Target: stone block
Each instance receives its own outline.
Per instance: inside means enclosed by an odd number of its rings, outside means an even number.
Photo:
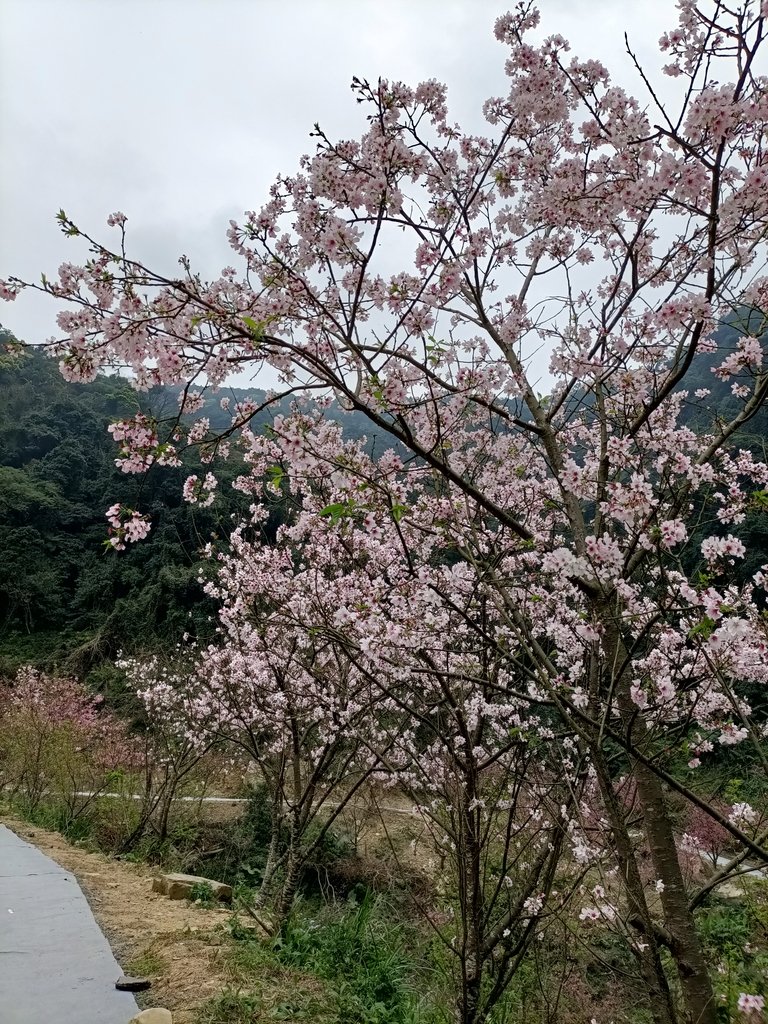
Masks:
[[[231,902],[232,896],[232,887],[224,883],[204,877],[178,873],[169,873],[154,879],[152,885],[154,891],[174,900],[189,899],[194,885],[208,885],[217,899],[222,902]]]
[[[164,1008],[155,1007],[143,1010],[131,1019],[127,1024],[173,1024],[171,1012]]]

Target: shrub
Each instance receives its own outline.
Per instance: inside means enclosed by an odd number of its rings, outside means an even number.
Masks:
[[[62,828],[68,827],[74,820],[91,811],[98,796],[119,782],[124,773],[130,770],[136,758],[136,748],[125,723],[103,707],[102,698],[92,694],[77,680],[52,676],[28,667],[19,671],[14,682],[8,688],[0,723],[0,762],[3,766],[2,783],[10,792],[13,801],[27,813],[35,813],[43,801],[58,814]]]

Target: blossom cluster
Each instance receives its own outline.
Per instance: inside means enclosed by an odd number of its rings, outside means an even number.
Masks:
[[[125,550],[127,544],[137,542],[149,535],[151,524],[147,517],[139,512],[125,507],[118,502],[108,509],[105,514],[109,525],[109,537],[106,543],[115,550]]]

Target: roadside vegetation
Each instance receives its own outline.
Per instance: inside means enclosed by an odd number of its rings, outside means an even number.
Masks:
[[[244,763],[213,744],[186,762],[171,759],[174,751],[149,729],[124,720],[79,683],[26,669],[5,690],[0,717],[0,778],[6,810],[44,828],[58,831],[74,844],[131,862],[207,876],[234,886],[234,900],[219,952],[228,982],[199,1011],[199,1024],[222,1024],[288,1020],[333,1024],[437,1024],[454,1019],[456,978],[449,944],[455,940],[455,914],[461,903],[443,851],[434,847],[433,831],[399,793],[371,786],[333,823],[302,870],[290,911],[275,928],[274,907],[259,897],[271,841],[270,796],[265,786],[243,777]],[[585,873],[569,862],[561,864],[552,886],[573,886],[574,871],[579,877],[578,898],[549,920],[490,1019],[508,1021],[643,1024],[650,1020],[628,942],[609,915],[586,921],[581,909],[587,901],[609,903],[620,898],[609,873],[596,864]],[[758,990],[768,970],[768,881],[752,876],[739,887],[715,888],[697,908],[696,923],[716,980],[720,1020],[733,1020],[741,992]],[[697,778],[726,803],[742,801],[763,809],[768,801],[768,784],[738,751],[724,765]],[[729,855],[728,834],[708,827],[704,817],[687,817],[681,804],[678,814],[679,835],[697,835],[699,849],[686,855],[692,885],[711,877],[717,858]],[[166,969],[161,949],[151,947],[129,964],[131,970],[154,978]],[[192,898],[201,909],[219,907],[208,886],[194,888]],[[242,803],[204,803],[205,795],[237,797]]]

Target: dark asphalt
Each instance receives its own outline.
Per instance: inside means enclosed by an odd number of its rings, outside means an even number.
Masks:
[[[122,972],[92,914],[83,893],[73,876],[4,826],[0,825],[0,1024],[125,1024],[139,1011],[132,994],[117,991],[113,985]]]

